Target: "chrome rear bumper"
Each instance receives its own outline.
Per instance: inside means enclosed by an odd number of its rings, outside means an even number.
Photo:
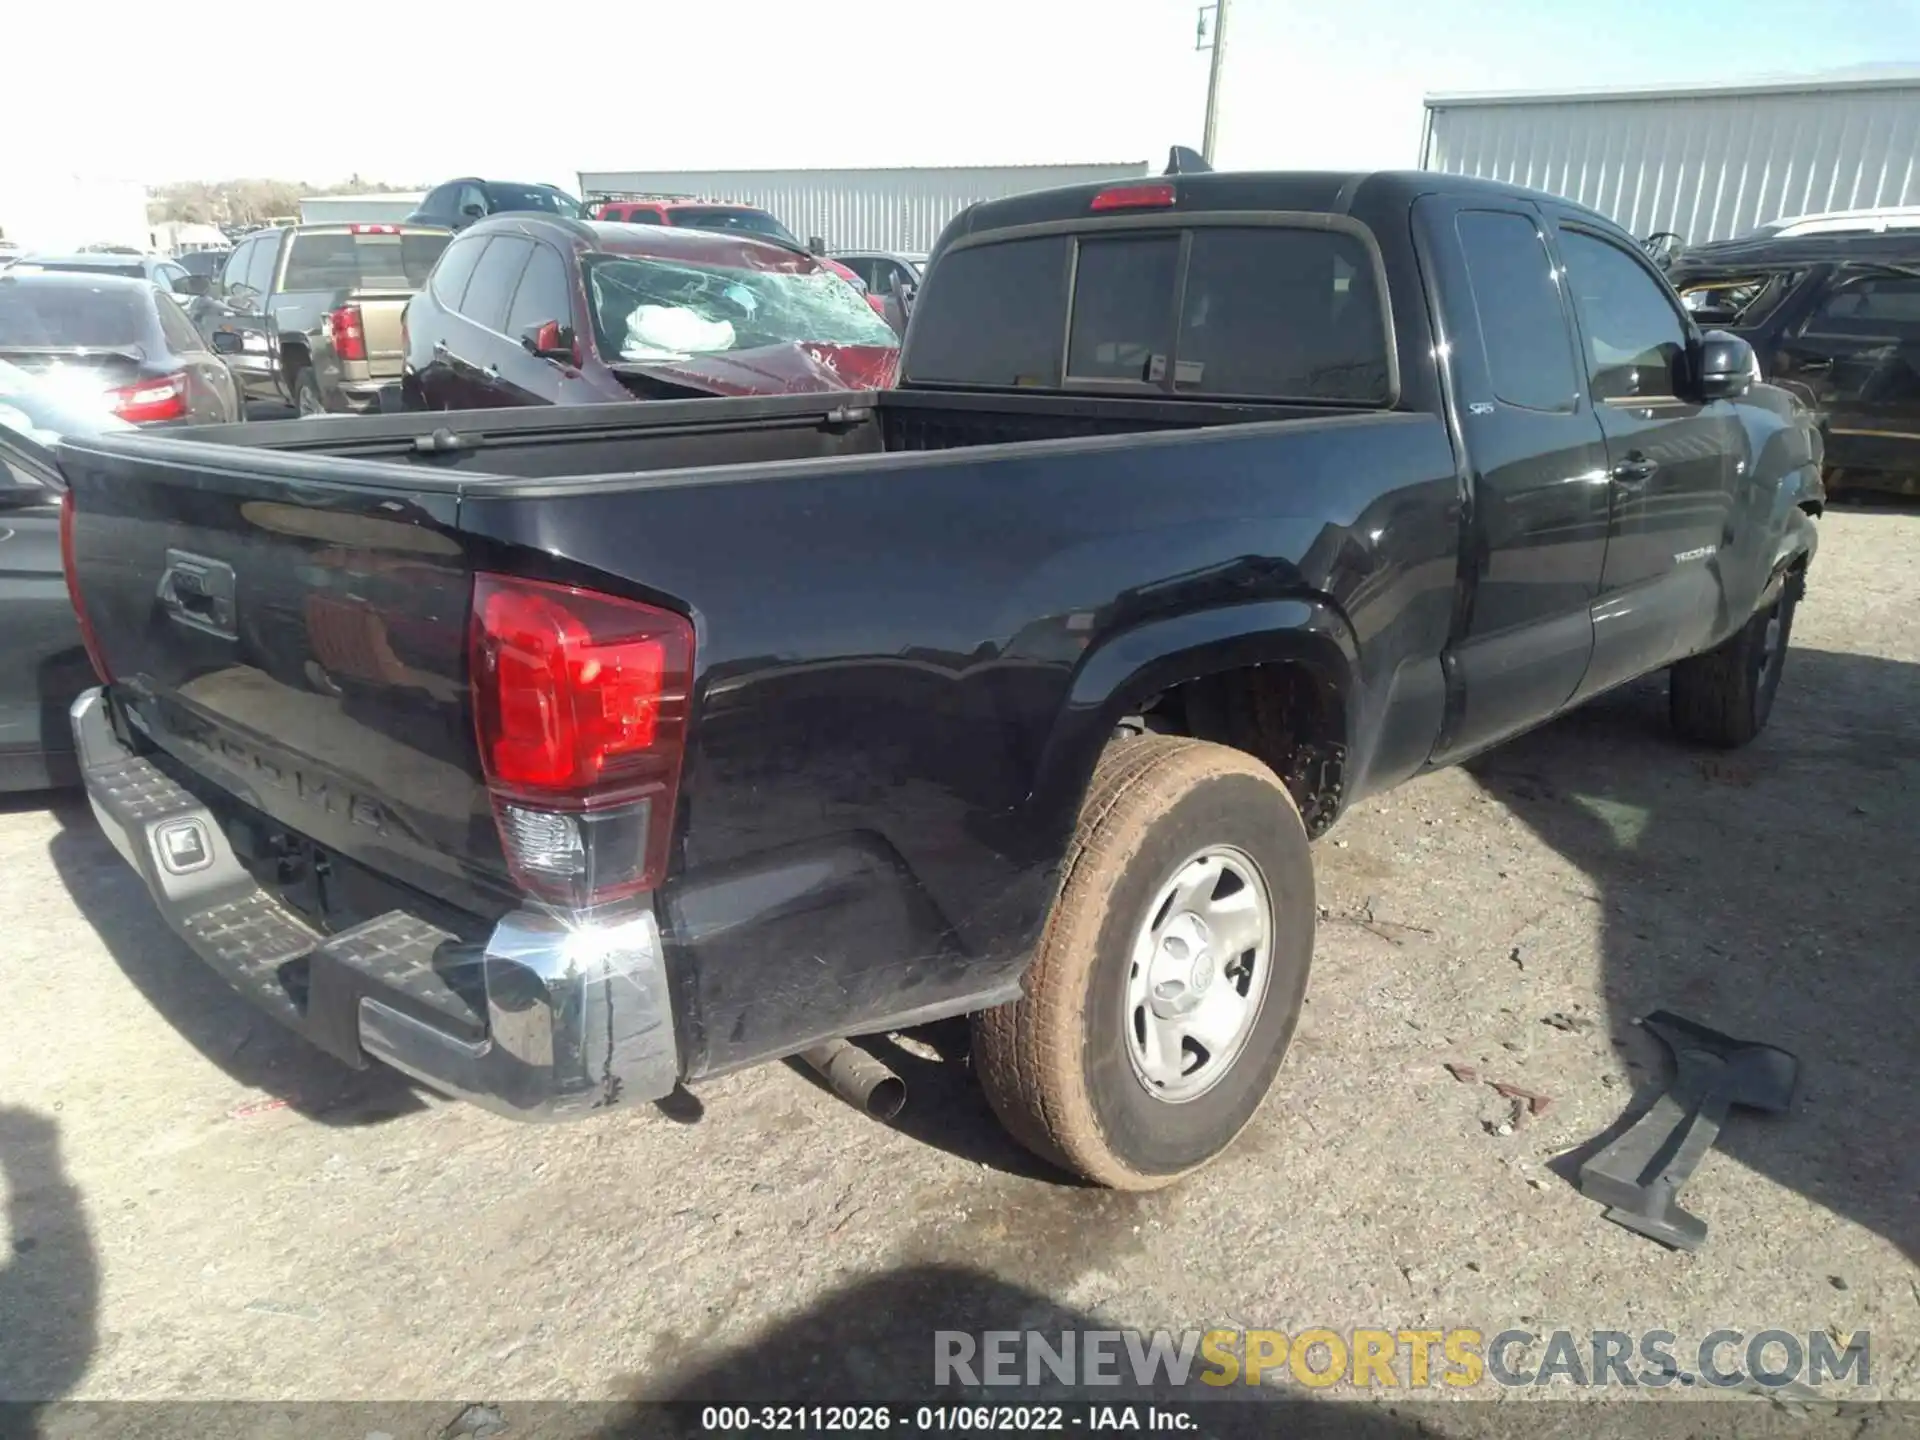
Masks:
[[[399,909],[330,935],[319,932],[257,883],[235,855],[215,809],[119,741],[102,690],[93,688],[73,703],[71,714],[84,784],[93,810],[109,840],[146,883],[162,915],[199,955],[250,1000],[350,1065],[375,1058],[438,1090],[516,1119],[553,1121],[670,1093],[682,1076],[658,927],[650,907],[610,920],[588,920],[532,909],[514,911],[478,947]]]

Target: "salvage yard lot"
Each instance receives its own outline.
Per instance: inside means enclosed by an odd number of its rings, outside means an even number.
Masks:
[[[1664,684],[1637,686],[1476,761],[1360,806],[1317,847],[1323,917],[1311,999],[1276,1094],[1232,1153],[1185,1184],[1145,1197],[1080,1189],[1045,1171],[1001,1133],[953,1051],[954,1026],[888,1054],[909,1083],[908,1108],[892,1129],[864,1119],[792,1067],[768,1066],[703,1088],[698,1122],[651,1109],[560,1129],[528,1129],[419,1094],[392,1076],[346,1072],[248,1008],[159,926],[146,895],[76,802],[15,801],[0,816],[8,912],[6,1043],[0,1046],[0,1158],[10,1205],[0,1262],[0,1397],[617,1398],[675,1392],[771,1330],[818,1349],[819,1399],[906,1393],[931,1381],[933,1328],[1053,1328],[1088,1315],[1109,1326],[1549,1329],[1871,1331],[1875,1391],[1920,1400],[1920,1043],[1920,512],[1865,504],[1829,514],[1771,728],[1751,750],[1726,756],[1681,748],[1666,735]],[[1662,1006],[1801,1056],[1801,1094],[1786,1120],[1735,1116],[1683,1197],[1712,1227],[1703,1252],[1679,1256],[1605,1222],[1549,1162],[1607,1127],[1665,1061],[1631,1021]],[[761,1350],[748,1366],[765,1384],[797,1384],[805,1365]],[[1494,1080],[1551,1098],[1514,1130]]]

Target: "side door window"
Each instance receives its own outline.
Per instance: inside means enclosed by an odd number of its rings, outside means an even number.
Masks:
[[[897,293],[914,283],[912,274],[904,265],[893,261],[883,261],[878,264],[878,277],[880,284],[880,293],[887,294]]]
[[[259,240],[249,264],[246,283],[257,304],[262,304],[270,294],[280,249],[281,235],[276,233]]]
[[[185,278],[188,273],[181,265],[165,264],[156,268],[157,282],[163,290],[173,293],[180,293],[180,288],[177,282]]]
[[[1677,397],[1685,363],[1688,334],[1684,321],[1658,281],[1623,247],[1582,230],[1568,229],[1562,232],[1561,245],[1583,335],[1591,391],[1596,401],[1669,400]]]
[[[1802,334],[1830,334],[1838,336],[1909,340],[1920,334],[1920,278],[1879,275],[1845,280],[1831,290],[1804,327]]]
[[[567,268],[558,251],[545,244],[535,244],[512,299],[505,326],[505,333],[517,340],[529,329],[552,322],[571,330],[575,323]]]
[[[532,250],[532,241],[516,236],[493,236],[474,269],[459,307],[460,313],[472,323],[505,335],[508,312],[514,291]]]
[[[246,240],[234,249],[228,257],[220,275],[219,292],[222,299],[230,303],[245,296],[247,288],[247,273],[254,254],[261,242],[257,240]]]
[[[444,184],[429,191],[419,207],[420,213],[436,220],[450,220],[456,212],[455,196],[458,187],[450,184]]]
[[[489,237],[483,235],[458,238],[449,245],[433,269],[428,282],[434,297],[445,310],[460,313],[462,301],[473,272],[489,242]]]

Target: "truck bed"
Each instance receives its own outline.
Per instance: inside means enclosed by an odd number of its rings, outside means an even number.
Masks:
[[[200,431],[191,441],[125,435],[66,445],[60,457],[75,496],[74,563],[127,742],[245,837],[256,880],[307,928],[324,936],[397,911],[450,936],[479,936],[517,905],[476,740],[467,649],[476,576],[502,574],[624,597],[689,617],[697,636],[672,865],[655,907],[683,955],[686,1074],[710,1074],[791,1050],[794,1041],[971,1005],[1013,983],[1040,921],[1113,688],[1137,665],[1127,638],[1216,623],[1312,629],[1330,667],[1357,662],[1356,631],[1392,629],[1360,691],[1380,704],[1350,720],[1367,756],[1348,784],[1407,775],[1424,762],[1443,704],[1439,668],[1456,576],[1458,483],[1446,428],[1435,415],[1146,400],[891,393],[317,420]]]

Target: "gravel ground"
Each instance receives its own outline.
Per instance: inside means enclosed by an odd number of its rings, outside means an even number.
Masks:
[[[1322,923],[1311,1000],[1276,1094],[1232,1155],[1173,1191],[1130,1197],[1067,1185],[1001,1137],[944,1031],[890,1052],[910,1086],[909,1108],[892,1128],[860,1117],[791,1067],[769,1066],[702,1088],[703,1119],[646,1111],[560,1129],[523,1128],[333,1064],[232,996],[173,939],[82,807],[23,798],[0,812],[0,872],[8,876],[7,1037],[0,1049],[0,1157],[9,1207],[0,1256],[0,1399],[435,1399],[443,1422],[465,1402],[714,1394],[713,1376],[772,1387],[825,1376],[846,1399],[927,1382],[934,1326],[1332,1327],[1534,1329],[1870,1331],[1876,1393],[1920,1400],[1920,1052],[1915,961],[1920,901],[1920,512],[1865,506],[1831,513],[1771,728],[1751,750],[1725,757],[1681,748],[1665,735],[1663,685],[1636,686],[1485,758],[1358,807],[1319,847]],[[1604,1131],[1664,1062],[1633,1019],[1662,1005],[1800,1054],[1802,1090],[1789,1118],[1734,1117],[1684,1196],[1712,1230],[1700,1254],[1676,1255],[1609,1223],[1562,1178],[1564,1153]],[[1494,1079],[1552,1098],[1510,1134]]]

